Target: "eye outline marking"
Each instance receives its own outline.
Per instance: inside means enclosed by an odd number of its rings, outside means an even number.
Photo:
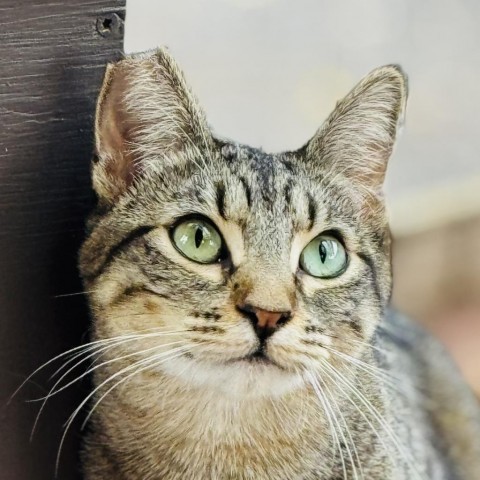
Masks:
[[[198,265],[210,266],[213,265],[220,265],[227,268],[231,262],[231,255],[226,242],[222,233],[215,222],[214,222],[208,217],[199,213],[190,213],[176,218],[168,225],[165,226],[167,230],[170,241],[175,250],[184,258]],[[200,262],[188,256],[179,248],[174,240],[174,233],[176,228],[181,224],[190,220],[191,221],[195,220],[203,222],[208,224],[216,231],[220,238],[221,244],[218,257],[213,262]]]
[[[341,232],[337,229],[334,228],[325,230],[316,235],[307,242],[301,251],[299,256],[298,261],[297,275],[307,275],[312,278],[318,280],[333,280],[338,278],[344,274],[348,269],[350,265],[351,261],[351,256],[346,246],[345,241]],[[340,244],[343,249],[345,253],[345,262],[343,268],[337,273],[333,275],[325,276],[316,276],[312,274],[306,270],[301,266],[301,260],[303,252],[308,246],[308,245],[319,237],[324,237],[322,236],[332,237]]]

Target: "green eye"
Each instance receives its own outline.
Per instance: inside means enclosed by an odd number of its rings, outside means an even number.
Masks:
[[[220,257],[222,250],[222,239],[217,229],[209,222],[205,220],[197,218],[193,218],[184,221],[176,225],[172,234],[172,240],[177,249],[186,257],[196,262],[201,263],[208,264],[216,262]]]
[[[301,253],[300,260],[300,265],[303,270],[314,277],[323,278],[330,278],[338,276],[346,269],[348,258],[345,250],[341,243],[333,236],[325,235],[319,235],[308,244]]]

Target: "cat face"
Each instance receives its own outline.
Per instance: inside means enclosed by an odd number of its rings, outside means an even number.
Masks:
[[[93,183],[99,198],[99,208],[90,221],[90,233],[81,251],[80,266],[94,315],[94,334],[97,339],[122,338],[111,350],[125,358],[132,371],[161,372],[189,385],[212,388],[228,395],[278,396],[304,384],[306,373],[320,371],[327,361],[341,370],[342,357],[360,358],[391,296],[390,241],[380,188],[406,98],[405,78],[397,67],[383,67],[371,73],[343,100],[310,142],[297,151],[273,154],[214,138],[175,64],[164,51],[130,57],[108,68],[97,110],[96,137],[97,159],[93,167]]]

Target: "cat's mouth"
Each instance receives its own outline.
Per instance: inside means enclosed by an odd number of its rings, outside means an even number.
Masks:
[[[245,356],[239,358],[234,361],[237,362],[246,362],[253,365],[257,364],[258,365],[264,365],[269,366],[267,365],[275,366],[282,369],[284,368],[282,367],[273,360],[268,355],[265,351],[263,345],[253,352]]]
[[[245,359],[252,362],[271,362],[271,361],[267,356],[263,348],[259,348],[253,353],[248,355]]]

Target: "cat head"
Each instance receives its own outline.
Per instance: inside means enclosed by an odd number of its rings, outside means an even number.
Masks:
[[[371,72],[341,101],[311,140],[296,151],[274,154],[215,138],[176,64],[164,50],[132,56],[108,66],[97,107],[95,136],[96,156],[93,165],[93,184],[100,204],[89,222],[89,233],[81,251],[80,267],[94,316],[95,339],[129,338],[114,347],[146,370],[156,370],[187,385],[205,386],[237,395],[277,395],[304,384],[305,372],[320,371],[326,363],[337,364],[344,355],[359,357],[368,344],[388,302],[391,291],[390,242],[381,186],[407,99],[406,78],[398,66],[384,66]]]

